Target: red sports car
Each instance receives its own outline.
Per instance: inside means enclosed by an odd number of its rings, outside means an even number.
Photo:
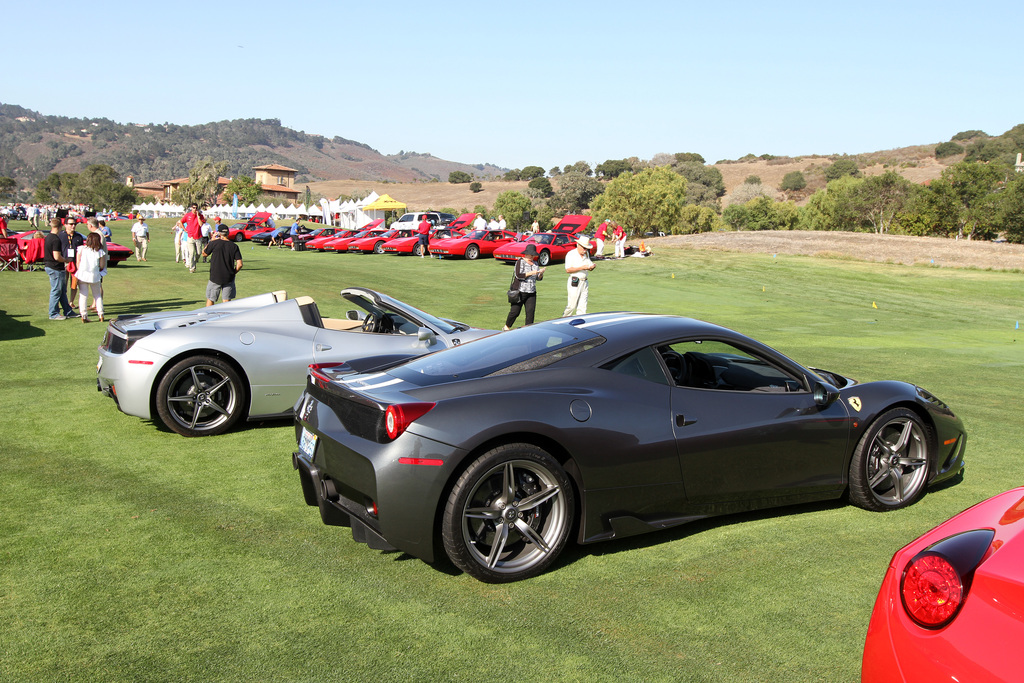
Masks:
[[[322,227],[314,229],[312,232],[297,235],[299,241],[307,243],[307,249],[310,248],[309,243],[318,238],[329,238],[334,236],[338,229],[333,227]],[[293,242],[293,238],[289,237],[284,240],[284,244],[290,247]]]
[[[349,253],[383,253],[383,245],[388,241],[392,239],[411,236],[413,233],[413,229],[391,229],[381,233],[372,234],[362,238],[353,239],[349,244],[348,249]]]
[[[520,257],[529,243],[534,243],[538,252],[538,265],[545,266],[552,262],[564,261],[566,254],[574,248],[577,237],[587,226],[591,220],[591,216],[570,214],[565,216],[549,231],[536,233],[524,241],[505,245],[493,253],[495,258],[504,261],[513,262]],[[592,245],[589,253],[594,254],[597,246]]]
[[[272,216],[269,212],[258,212],[244,222],[236,223],[229,227],[229,239],[237,242],[250,239],[257,234],[265,232],[269,229],[268,222]]]
[[[335,228],[333,233],[325,236],[319,236],[307,241],[307,250],[312,250],[325,251],[324,245],[328,242],[335,240],[354,236],[358,231],[342,228]]]
[[[862,664],[862,681],[876,683],[892,681],[959,681],[963,682],[1022,681],[1024,668],[1016,652],[1024,640],[1024,486],[992,497],[955,516],[897,552],[890,562],[869,623]]]
[[[438,240],[436,244],[431,243],[429,248],[432,254],[440,257],[449,256],[460,256],[472,261],[482,256],[491,256],[497,248],[515,240],[516,233],[506,230],[475,230],[461,237]]]
[[[375,234],[381,234],[387,230],[382,226],[384,219],[377,219],[360,230],[351,232],[335,239],[330,240],[324,243],[321,247],[322,250],[331,250],[343,253],[347,252],[349,244],[354,240],[366,237]]]
[[[383,249],[384,253],[390,253],[420,255],[419,240],[419,236],[415,234],[411,236],[398,237],[390,240],[384,244]],[[437,241],[463,235],[463,231],[447,227],[442,227],[432,231],[429,237],[430,250]]]

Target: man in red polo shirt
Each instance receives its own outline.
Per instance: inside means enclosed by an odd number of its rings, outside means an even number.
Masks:
[[[429,254],[428,245],[429,247],[429,233],[432,226],[426,214],[424,214],[421,221],[418,225],[416,229],[421,258]]]
[[[201,243],[202,231],[202,226],[206,219],[198,209],[197,204],[193,203],[190,207],[189,212],[184,215],[178,222],[178,226],[185,230],[188,236],[185,253],[185,261],[190,273],[195,273],[196,265],[199,255],[199,244]]]

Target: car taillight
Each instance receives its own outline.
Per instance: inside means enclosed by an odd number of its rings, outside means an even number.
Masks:
[[[385,414],[385,430],[389,439],[394,440],[404,433],[410,424],[433,408],[437,403],[405,403],[403,404],[393,404],[388,407]]]
[[[902,582],[901,595],[908,614],[919,624],[927,628],[938,628],[948,623],[959,609],[965,595],[964,585],[961,576],[948,560],[938,555],[927,554],[915,558],[906,569]]]
[[[328,383],[332,381],[332,378],[320,371],[340,367],[346,364],[342,362],[332,362],[330,363],[313,363],[308,366],[310,373],[314,378],[319,380],[323,383]]]
[[[994,535],[992,529],[979,529],[958,534],[942,540],[919,553],[913,558],[904,570],[900,585],[902,603],[908,615],[920,626],[931,629],[939,629],[950,623],[956,616],[967,597],[974,572],[989,551]]]

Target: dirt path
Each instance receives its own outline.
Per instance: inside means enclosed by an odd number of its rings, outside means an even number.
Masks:
[[[668,246],[685,248],[772,254],[776,253],[847,258],[859,260],[911,265],[924,264],[945,267],[967,267],[998,270],[1024,270],[1024,245],[927,237],[915,237],[899,235],[879,235],[871,233],[800,231],[757,231],[753,232],[719,232],[645,239],[647,246],[652,249]]]

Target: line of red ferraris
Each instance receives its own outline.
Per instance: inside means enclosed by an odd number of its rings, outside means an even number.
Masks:
[[[564,260],[566,253],[575,247],[575,236],[584,230],[591,220],[590,216],[566,215],[549,231],[536,233],[522,239],[517,232],[506,230],[476,230],[471,227],[476,214],[463,214],[448,225],[435,227],[429,236],[428,247],[429,255],[441,258],[461,258],[473,260],[483,257],[492,257],[500,260],[513,261],[519,257],[529,243],[534,243],[538,251],[538,259],[541,265]],[[413,228],[385,228],[383,219],[378,219],[358,230],[335,228],[322,228],[315,237],[305,239],[305,251],[350,253],[383,253],[421,255],[419,239]],[[291,237],[284,241],[290,247]]]

